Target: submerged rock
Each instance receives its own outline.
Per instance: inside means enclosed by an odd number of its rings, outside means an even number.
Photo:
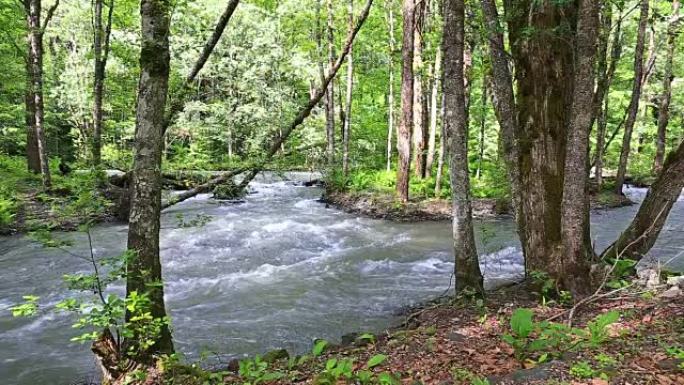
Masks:
[[[231,181],[232,182],[226,182],[222,184],[216,186],[213,190],[213,198],[219,200],[234,200],[242,198],[246,195],[246,191],[235,184]]]

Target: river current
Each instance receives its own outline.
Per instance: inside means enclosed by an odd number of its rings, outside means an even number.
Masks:
[[[176,346],[190,361],[207,357],[207,363],[226,362],[229,358],[262,353],[277,347],[299,352],[308,350],[314,338],[337,339],[346,333],[362,331],[378,331],[397,322],[401,309],[441,295],[452,286],[451,228],[448,222],[398,223],[357,217],[329,207],[319,201],[322,190],[297,183],[314,177],[306,173],[289,173],[288,181],[262,178],[251,184],[252,191],[242,204],[221,203],[202,195],[173,207],[163,213],[161,242],[167,306],[172,320]],[[74,320],[71,315],[42,312],[34,318],[12,318],[8,309],[28,294],[40,296],[41,307],[47,308],[70,295],[62,282],[62,275],[90,271],[88,263],[56,249],[46,249],[23,236],[0,237],[0,383],[10,385],[66,384],[97,379],[95,361],[87,346],[68,341],[79,332],[70,327]],[[478,246],[488,287],[518,279],[522,273],[522,263],[512,219],[475,220]],[[684,270],[684,204],[681,198],[669,216],[667,225],[651,253],[672,269]],[[636,206],[592,212],[592,230],[597,249],[602,249],[624,229],[636,212]],[[92,230],[96,257],[115,256],[125,248],[127,232],[126,225],[102,224]],[[85,236],[75,233],[57,235],[75,240],[71,253],[87,254]],[[187,221],[207,214],[211,219],[202,227],[179,226],[178,213]],[[635,201],[642,200],[646,190],[630,188],[625,192]],[[112,289],[122,291],[120,284]]]

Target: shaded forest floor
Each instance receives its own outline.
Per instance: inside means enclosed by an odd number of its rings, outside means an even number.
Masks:
[[[238,384],[366,384],[555,384],[559,385],[648,384],[671,385],[684,384],[684,296],[671,288],[666,293],[639,289],[625,289],[602,294],[597,300],[579,308],[572,318],[574,332],[554,337],[550,330],[565,330],[570,307],[554,303],[541,304],[539,295],[530,294],[531,287],[521,284],[490,293],[485,301],[466,301],[444,298],[407,313],[403,326],[375,336],[361,335],[355,339],[347,337],[344,346],[327,344],[322,351],[299,357],[233,362],[222,372],[212,372],[213,379],[222,378],[219,382],[206,382],[210,375],[182,367],[171,368],[166,374],[166,384],[192,384],[215,383]],[[560,343],[544,348],[533,349],[529,344],[523,349],[515,348],[501,336],[515,334],[510,324],[511,314],[520,307],[530,309],[534,314],[535,326],[527,342],[544,336],[561,339]],[[617,313],[614,322],[596,327],[602,317],[610,313]],[[543,321],[557,316],[553,323]]]

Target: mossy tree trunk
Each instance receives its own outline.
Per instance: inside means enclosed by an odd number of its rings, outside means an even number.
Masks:
[[[127,295],[133,292],[147,293],[151,301],[151,313],[154,318],[164,318],[167,314],[165,309],[162,270],[159,249],[161,198],[161,161],[163,138],[164,114],[166,104],[168,89],[170,55],[169,50],[169,32],[171,4],[169,0],[141,0],[141,33],[140,74],[136,115],[135,146],[131,185],[132,191],[128,238],[128,249],[136,254],[127,265]],[[154,353],[173,353],[173,345],[168,325],[165,325],[151,351],[145,353],[143,359],[149,359]],[[125,316],[130,319],[130,312]]]
[[[415,0],[403,0],[402,12],[403,16],[402,63],[401,106],[401,118],[397,136],[398,165],[397,168],[397,193],[402,202],[407,202],[409,198],[409,186],[411,155],[411,139],[414,121],[413,111],[414,99],[414,74],[413,68],[414,46],[414,24]]]

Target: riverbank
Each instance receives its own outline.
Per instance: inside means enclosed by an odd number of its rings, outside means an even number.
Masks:
[[[377,219],[383,219],[401,222],[433,221],[451,220],[452,203],[450,199],[436,198],[414,198],[406,203],[400,202],[393,193],[360,191],[362,192],[326,189],[322,200],[332,206],[346,212]],[[499,198],[472,198],[473,218],[490,218],[511,215],[511,204],[507,199]],[[607,191],[591,194],[591,207],[596,210],[622,207],[634,204],[629,198]]]
[[[402,326],[375,335],[361,334],[344,338],[341,346],[318,341],[309,354],[290,358],[282,351],[273,352],[261,358],[231,362],[219,372],[208,373],[182,366],[172,366],[164,375],[168,384],[202,384],[214,378],[225,384],[259,383],[278,384],[342,384],[347,383],[376,384],[589,384],[593,385],[622,384],[652,384],[671,385],[684,384],[684,285],[681,281],[650,290],[633,286],[602,292],[580,308],[542,300],[533,285],[521,284],[490,292],[485,301],[464,301],[445,297],[407,313]],[[534,317],[528,322],[522,314],[530,314]]]

